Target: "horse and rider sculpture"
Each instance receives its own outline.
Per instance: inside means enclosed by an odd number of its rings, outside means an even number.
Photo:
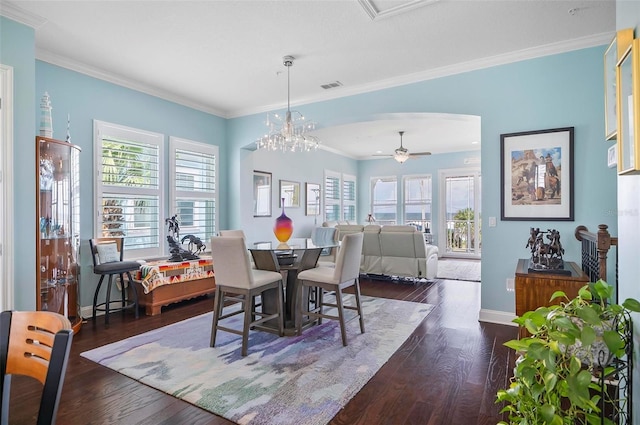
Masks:
[[[531,265],[536,269],[547,269],[551,270],[558,269],[562,269],[564,264],[563,259],[564,252],[560,240],[560,232],[555,229],[549,229],[545,232],[533,227],[530,230],[530,235],[525,247],[531,249]],[[548,240],[548,242],[545,242],[545,235]]]
[[[198,254],[204,252],[207,246],[202,242],[200,238],[190,234],[185,236],[180,240],[179,231],[179,222],[176,215],[164,220],[168,227],[167,243],[169,244],[171,257],[167,261],[176,262],[200,259]],[[188,250],[181,247],[180,244],[184,244],[187,240],[189,241],[188,246]]]

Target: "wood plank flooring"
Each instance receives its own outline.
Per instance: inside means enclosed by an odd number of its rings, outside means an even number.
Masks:
[[[497,389],[506,387],[513,365],[513,352],[503,346],[503,342],[517,337],[517,327],[482,323],[477,320],[480,307],[480,282],[441,281],[428,285],[419,285],[361,280],[362,293],[367,295],[434,304],[436,308],[382,368],[329,424],[335,425],[354,424],[380,425],[385,424],[455,425],[494,424],[501,420],[500,407],[494,403]],[[190,424],[228,424],[232,422],[144,385],[81,357],[81,352],[207,312],[212,309],[212,299],[204,297],[165,307],[161,315],[150,317],[142,315],[136,321],[131,312],[111,314],[109,327],[105,327],[102,316],[94,324],[90,319],[74,337],[58,416],[58,425],[121,424]],[[41,386],[27,378],[15,376],[12,389],[10,423],[15,425],[34,424]]]

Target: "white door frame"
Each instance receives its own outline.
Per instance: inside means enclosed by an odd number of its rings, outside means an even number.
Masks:
[[[13,213],[13,121],[13,68],[0,63],[0,189],[0,311],[14,309],[14,271],[13,260],[14,256],[13,249],[13,228],[14,224]]]
[[[446,252],[446,192],[445,190],[447,177],[464,176],[475,176],[474,187],[474,204],[473,208],[476,213],[475,218],[476,223],[475,230],[475,240],[479,241],[480,234],[481,212],[481,169],[478,167],[470,168],[441,169],[438,176],[439,186],[439,197],[438,202],[439,206],[438,235],[437,239],[440,255],[444,257],[473,258],[479,259],[482,253],[454,253]]]

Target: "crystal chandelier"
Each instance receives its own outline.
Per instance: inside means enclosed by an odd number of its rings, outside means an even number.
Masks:
[[[310,121],[306,121],[304,116],[300,112],[290,110],[290,68],[293,64],[294,56],[284,56],[283,63],[287,68],[287,110],[285,116],[272,113],[268,113],[266,124],[268,128],[268,133],[256,141],[257,149],[276,150],[280,150],[284,152],[308,151],[317,149],[320,142],[317,137],[309,134],[309,132],[314,130],[316,124]]]

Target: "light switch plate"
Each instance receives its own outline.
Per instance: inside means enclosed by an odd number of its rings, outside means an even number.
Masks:
[[[497,221],[496,217],[489,217],[489,227],[496,227],[497,223]]]

